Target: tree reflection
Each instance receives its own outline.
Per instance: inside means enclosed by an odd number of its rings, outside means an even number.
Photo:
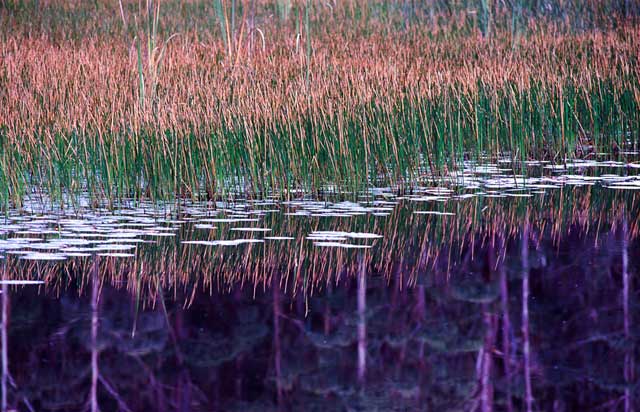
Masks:
[[[9,293],[7,283],[2,283],[2,312],[1,335],[1,343],[2,347],[1,351],[2,359],[2,369],[1,384],[0,384],[2,393],[1,402],[1,406],[2,412],[7,411],[8,401],[7,399],[8,391],[7,383],[9,375],[8,339],[9,305]],[[3,272],[3,280],[7,278],[4,275],[4,269]]]
[[[524,372],[525,390],[525,398],[526,412],[531,412],[533,408],[533,396],[531,380],[531,353],[530,336],[529,313],[529,297],[530,293],[529,280],[529,218],[527,214],[522,231],[521,249],[522,271],[522,327]]]
[[[639,224],[631,209],[614,206],[593,210],[585,218],[582,197],[560,205],[552,201],[544,211],[521,203],[516,211],[496,203],[462,205],[454,220],[421,217],[400,211],[383,221],[373,221],[367,230],[386,234],[380,245],[365,251],[320,250],[306,244],[253,246],[225,254],[210,249],[197,254],[178,245],[146,250],[136,262],[121,262],[108,258],[70,262],[63,266],[7,261],[14,277],[36,272],[50,284],[46,290],[2,285],[2,401],[4,410],[139,411],[440,410],[510,411],[519,410],[633,410],[638,398],[638,326],[632,315],[638,310]],[[323,228],[349,230],[348,223],[330,222]],[[14,386],[7,365],[15,374]]]
[[[98,275],[98,257],[94,254],[93,259],[93,263],[91,279],[91,363],[91,383],[90,398],[91,412],[99,412],[97,391],[98,387],[99,371],[98,358],[99,354],[98,343],[98,329],[99,315],[98,311],[99,299],[100,283]]]

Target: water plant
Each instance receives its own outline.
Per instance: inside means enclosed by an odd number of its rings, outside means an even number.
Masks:
[[[17,204],[34,187],[56,198],[87,191],[96,199],[153,198],[217,198],[236,191],[259,195],[272,190],[285,195],[295,189],[314,193],[332,186],[354,192],[373,183],[405,188],[417,179],[445,174],[470,158],[509,156],[514,162],[542,158],[561,163],[574,157],[592,157],[601,152],[621,155],[638,147],[640,92],[638,85],[638,28],[631,19],[611,13],[609,26],[598,30],[575,30],[587,24],[568,13],[566,19],[536,18],[541,12],[526,2],[505,10],[498,2],[485,2],[491,17],[490,48],[462,2],[459,9],[415,8],[410,19],[392,2],[346,2],[320,6],[310,2],[291,4],[288,21],[273,15],[274,3],[257,2],[249,20],[269,28],[260,53],[249,54],[249,29],[254,36],[256,24],[244,28],[251,5],[240,2],[187,2],[180,8],[175,2],[154,3],[149,0],[132,21],[137,4],[123,2],[111,9],[113,17],[100,26],[63,26],[62,22],[94,12],[84,4],[64,9],[55,2],[44,11],[51,19],[32,22],[41,36],[27,34],[20,9],[2,9],[0,88],[0,193],[2,205]],[[167,48],[168,33],[182,33],[180,41]],[[211,55],[213,50],[225,50],[223,62]],[[602,14],[605,5],[586,4]],[[129,52],[131,38],[135,38],[133,54]]]
[[[160,20],[160,9],[161,1],[146,0],[144,7],[140,2],[139,7],[138,14],[134,15],[135,29],[133,40],[135,44],[137,61],[138,81],[138,98],[141,110],[145,110],[145,108],[153,108],[156,98],[161,68],[168,43],[179,33],[175,33],[164,41],[160,41],[158,31]],[[122,0],[119,1],[120,12],[124,27],[127,27],[127,23],[122,2]],[[141,39],[146,39],[145,47],[143,47]],[[138,22],[142,19],[142,23]],[[144,53],[146,58],[143,58]]]
[[[224,49],[229,62],[236,67],[243,52],[244,38],[246,26],[246,19],[247,7],[242,7],[242,2],[239,3],[235,0],[231,0],[230,4],[227,8],[226,1],[222,0],[214,0],[213,2],[216,15],[220,28],[220,34],[224,44]],[[250,30],[260,33],[264,44],[264,34],[257,28],[251,27]],[[237,30],[237,17],[240,11],[243,13],[240,19],[240,26]]]

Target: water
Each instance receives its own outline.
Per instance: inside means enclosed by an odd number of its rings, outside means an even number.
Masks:
[[[30,199],[23,212],[11,212],[1,224],[0,261],[3,275],[2,290],[3,406],[19,410],[244,411],[256,410],[381,411],[445,410],[518,411],[632,410],[638,406],[638,308],[640,253],[638,210],[640,180],[635,163],[583,162],[563,167],[532,163],[525,177],[510,173],[504,164],[469,166],[462,175],[426,179],[405,195],[384,187],[354,196],[328,192],[320,198],[246,200],[212,203],[126,204],[115,210],[80,209],[60,211],[41,199]]]

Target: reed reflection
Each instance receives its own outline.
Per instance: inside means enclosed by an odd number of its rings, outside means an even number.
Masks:
[[[356,226],[349,220],[316,221],[317,229],[347,232],[354,231],[385,234],[369,249],[316,248],[297,233],[306,223],[273,214],[264,225],[296,238],[295,242],[254,243],[231,249],[205,248],[197,251],[174,240],[140,247],[134,260],[109,257],[53,263],[6,259],[5,277],[14,280],[44,279],[45,285],[3,286],[3,392],[6,409],[33,410],[219,410],[342,410],[350,408],[396,410],[589,410],[595,406],[630,411],[636,407],[638,332],[633,313],[638,304],[638,286],[633,277],[640,267],[637,213],[633,199],[615,198],[595,209],[593,200],[567,192],[549,197],[545,208],[523,201],[460,202],[455,216],[420,216],[407,206],[397,208],[383,220],[360,216]],[[12,365],[16,385],[9,385],[8,365]],[[9,294],[12,323],[8,328]]]

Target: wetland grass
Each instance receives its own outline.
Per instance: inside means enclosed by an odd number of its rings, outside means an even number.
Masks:
[[[638,149],[640,124],[640,96],[638,56],[640,31],[633,17],[617,15],[600,3],[584,3],[600,13],[611,12],[601,27],[538,15],[524,2],[516,15],[498,5],[483,1],[480,22],[467,3],[453,10],[419,8],[408,15],[388,2],[337,2],[327,5],[311,2],[247,2],[218,0],[208,3],[194,1],[147,4],[139,24],[131,18],[138,5],[127,1],[114,6],[99,1],[93,6],[51,1],[33,23],[25,20],[18,3],[0,7],[0,195],[3,206],[20,205],[24,196],[36,188],[55,198],[87,192],[95,199],[125,199],[219,198],[232,191],[259,196],[274,191],[284,196],[296,189],[310,194],[329,187],[354,192],[374,184],[406,188],[418,179],[448,173],[470,158],[509,156],[513,162],[546,159],[560,164],[577,157],[592,157],[601,152],[616,154]]]

